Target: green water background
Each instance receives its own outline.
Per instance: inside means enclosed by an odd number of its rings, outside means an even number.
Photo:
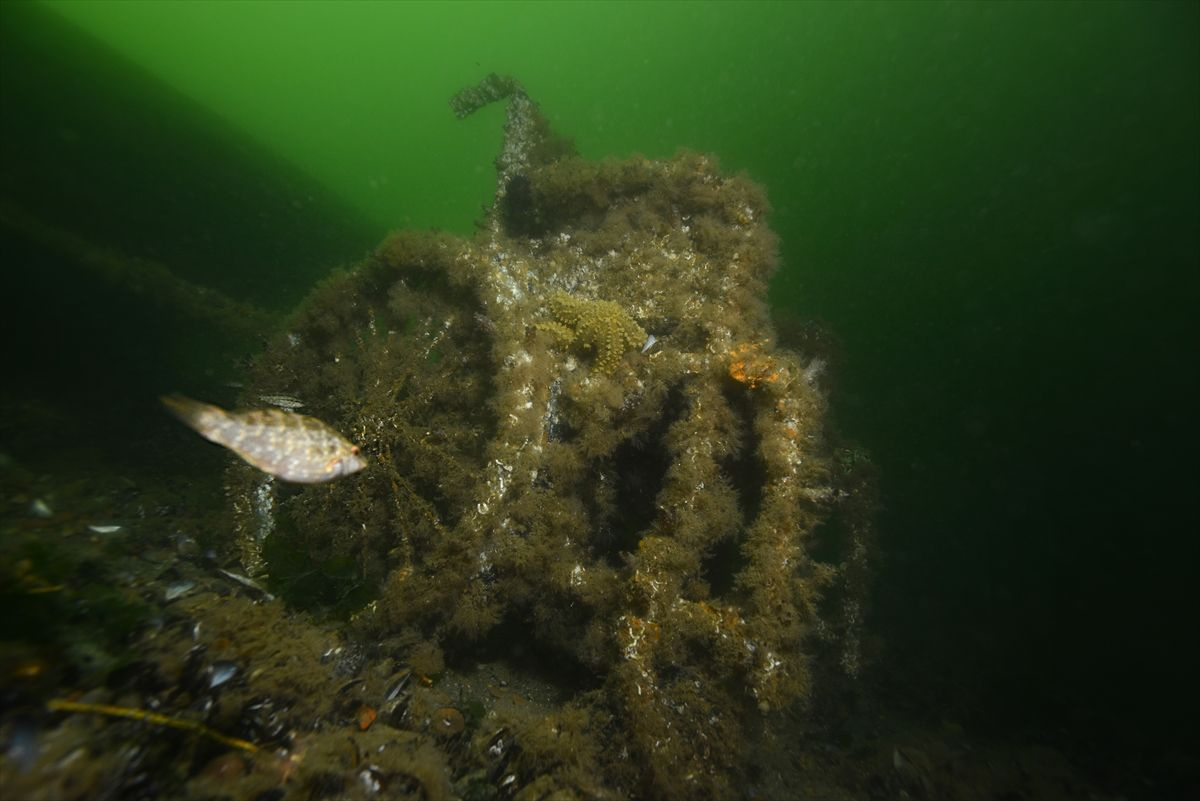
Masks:
[[[462,123],[449,115],[447,97],[491,71],[514,74],[585,157],[668,156],[681,146],[709,152],[768,186],[783,259],[770,296],[780,312],[818,317],[842,342],[834,410],[844,431],[872,452],[881,469],[883,562],[872,621],[888,645],[873,679],[922,712],[959,718],[975,730],[1066,729],[1104,753],[1122,745],[1165,751],[1193,740],[1194,678],[1200,666],[1191,625],[1198,522],[1194,506],[1197,264],[1200,258],[1200,6],[1194,3],[727,3],[681,4],[115,3],[92,1],[48,4],[327,185],[381,229],[432,226],[466,234],[490,197],[503,111],[495,106]]]

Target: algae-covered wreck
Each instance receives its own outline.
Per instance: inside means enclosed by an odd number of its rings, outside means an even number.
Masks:
[[[814,654],[857,670],[862,601],[869,550],[865,496],[847,459],[837,460],[827,429],[821,355],[778,348],[764,296],[777,253],[762,190],[746,178],[723,175],[710,157],[685,152],[672,159],[587,162],[555,135],[516,81],[492,75],[452,103],[460,117],[491,101],[507,99],[508,113],[496,198],[477,236],[469,240],[433,233],[397,232],[358,268],[324,282],[257,362],[247,392],[302,395],[310,409],[363,444],[374,466],[356,479],[282,496],[248,468],[233,468],[230,485],[244,565],[250,573],[272,572],[262,547],[307,553],[315,564],[350,561],[377,597],[352,617],[357,636],[398,650],[419,648],[479,661],[521,652],[569,675],[564,702],[544,723],[561,737],[516,782],[539,779],[544,790],[689,797],[734,796],[747,733],[813,692]],[[835,512],[841,524],[821,526]]]

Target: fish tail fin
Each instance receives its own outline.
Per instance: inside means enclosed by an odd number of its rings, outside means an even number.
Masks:
[[[175,417],[207,438],[211,438],[211,434],[216,426],[225,420],[226,412],[219,407],[198,401],[176,393],[159,397],[163,404]]]

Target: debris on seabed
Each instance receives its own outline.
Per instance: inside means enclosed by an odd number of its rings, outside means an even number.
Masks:
[[[285,410],[292,411],[301,408],[305,405],[302,401],[295,397],[290,395],[280,394],[262,394],[257,397],[262,402]]]
[[[88,529],[93,532],[99,534],[109,534],[118,532],[122,530],[122,525],[103,525],[89,524]]]
[[[164,597],[167,602],[175,600],[191,591],[196,586],[194,581],[187,580],[181,580],[175,582],[168,586],[164,593]]]
[[[357,713],[358,727],[360,731],[364,731],[368,730],[377,718],[377,710],[364,704],[360,706]]]
[[[236,664],[227,660],[223,660],[214,663],[210,669],[209,688],[213,689],[224,684],[234,677],[238,673],[238,668]]]
[[[248,589],[252,590],[259,595],[266,601],[272,601],[276,599],[272,594],[248,577],[221,568],[217,568],[219,573]]]
[[[436,710],[432,717],[432,726],[435,734],[446,736],[452,736],[461,732],[466,728],[465,719],[460,711],[452,707],[443,707]]]
[[[52,712],[66,712],[100,714],[105,716],[126,718],[197,733],[224,745],[253,753],[259,750],[258,746],[248,741],[227,736],[196,721],[168,716],[160,713],[134,708],[78,702],[61,699],[51,699],[46,706]]]

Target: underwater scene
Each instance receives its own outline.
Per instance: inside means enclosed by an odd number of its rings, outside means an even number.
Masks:
[[[701,801],[1200,798],[1197,440],[1200,268],[1200,4],[1193,2],[159,2],[0,0],[0,342],[0,800]]]

